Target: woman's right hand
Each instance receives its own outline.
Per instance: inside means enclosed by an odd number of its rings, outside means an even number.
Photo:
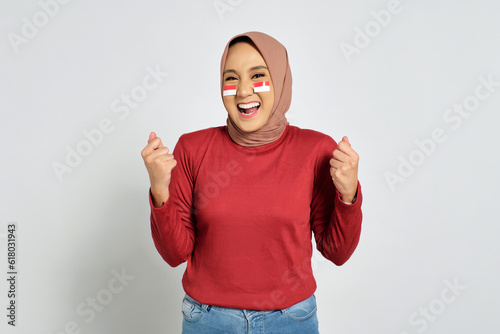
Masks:
[[[149,174],[151,186],[151,191],[154,207],[161,207],[169,199],[169,186],[171,178],[171,171],[177,164],[177,162],[172,154],[169,154],[169,149],[163,146],[160,138],[156,136],[156,132],[151,132],[147,146],[142,150],[141,154]]]

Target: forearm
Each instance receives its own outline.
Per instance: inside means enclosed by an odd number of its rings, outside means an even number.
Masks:
[[[361,190],[359,187],[354,204],[346,204],[340,199],[337,192],[334,204],[334,209],[330,218],[330,223],[326,225],[323,231],[316,236],[318,250],[328,259],[337,265],[342,265],[350,258],[357,246],[360,238],[362,218],[362,213],[361,209],[362,197]]]
[[[151,188],[151,192],[150,192],[153,205],[156,209],[161,207],[168,201],[169,197],[169,192],[168,188],[164,189],[160,188],[159,189],[155,188],[152,184]]]
[[[158,208],[153,207],[153,201],[150,194],[151,212],[151,225],[152,235],[155,246],[162,257],[170,266],[175,267],[184,262],[188,259],[194,248],[195,236],[194,228],[189,224],[184,222],[181,218],[174,204],[169,201],[165,202],[164,205]]]

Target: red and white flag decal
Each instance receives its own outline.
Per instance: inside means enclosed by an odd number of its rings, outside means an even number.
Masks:
[[[237,95],[236,94],[236,85],[229,85],[227,86],[223,86],[223,96]]]
[[[269,81],[265,81],[261,82],[255,83],[253,84],[254,88],[254,93],[270,91],[270,86]]]

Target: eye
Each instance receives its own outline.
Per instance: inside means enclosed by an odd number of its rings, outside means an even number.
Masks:
[[[260,78],[265,76],[265,74],[264,74],[258,73],[260,74],[256,74],[251,78],[255,79]]]
[[[238,80],[234,77],[230,76],[231,77],[228,77],[224,80],[227,81]]]

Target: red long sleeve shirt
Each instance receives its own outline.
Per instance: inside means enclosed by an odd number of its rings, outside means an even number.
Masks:
[[[325,257],[337,265],[342,265],[351,256],[359,241],[362,217],[361,207],[362,197],[359,182],[356,202],[350,205],[343,202],[332,181],[329,161],[337,145],[333,138],[319,132],[288,125],[280,138],[271,143],[256,147],[243,147],[231,141],[226,126],[210,128],[182,135],[172,152],[178,163],[171,173],[170,198],[161,208],[154,208],[150,195],[152,236],[157,250],[172,268],[188,260],[182,281],[183,287],[188,295],[202,303],[224,307],[254,310],[274,310],[286,308],[311,296],[317,288],[311,267],[312,247],[311,239],[313,231],[317,248]]]

